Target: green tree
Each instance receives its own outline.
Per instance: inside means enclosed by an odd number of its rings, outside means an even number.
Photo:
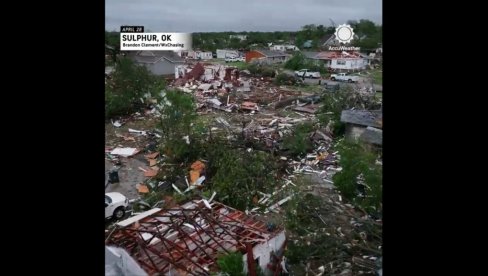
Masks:
[[[225,142],[214,142],[212,148],[208,150],[207,159],[209,162],[208,175],[211,180],[211,189],[217,192],[217,196],[221,202],[240,210],[254,207],[253,202],[253,197],[258,196],[257,192],[269,193],[273,190],[276,179],[276,169],[275,167],[276,161],[273,156],[265,152],[255,151],[248,152],[247,150],[233,148],[228,146],[223,146]]]
[[[237,49],[241,47],[240,39],[236,38],[234,38],[230,39],[230,41],[229,48],[233,49]]]
[[[111,32],[105,31],[105,37],[106,53],[108,53],[111,57],[110,61],[108,61],[110,65],[115,64],[117,59],[117,56],[120,52],[120,36],[118,32]]]
[[[355,30],[354,28],[355,33],[362,35],[370,36],[373,35],[377,33],[377,27],[374,22],[371,21],[366,19],[362,19],[356,24],[355,25]]]
[[[285,63],[284,68],[292,70],[297,70],[302,69],[305,63],[305,57],[302,52],[298,51],[298,52],[294,54],[292,58],[291,58]]]
[[[105,104],[106,118],[122,115],[126,115],[137,110],[143,106],[143,101],[144,95],[148,93],[154,97],[158,97],[159,92],[164,88],[165,84],[163,80],[151,74],[145,67],[134,64],[133,61],[127,58],[121,58],[115,65],[115,70],[112,75],[111,79],[107,80],[105,87]]]
[[[316,33],[315,38],[320,40],[326,33],[326,27],[323,25],[318,25],[316,29]]]
[[[268,37],[266,33],[258,32],[250,32],[248,38],[250,44],[261,44],[263,45],[269,42],[270,42]]]
[[[309,59],[304,56],[302,52],[299,51],[294,54],[294,56],[285,63],[284,68],[292,70],[309,69],[314,71],[318,71],[321,73],[326,73],[326,69],[324,63],[319,61]]]
[[[115,48],[116,49],[120,49],[120,33],[118,32],[111,32],[105,31],[105,43]]]
[[[160,127],[163,133],[163,143],[161,147],[165,154],[170,157],[173,162],[191,162],[198,158],[201,145],[200,144],[200,138],[193,125],[196,118],[196,107],[194,99],[192,96],[183,92],[171,90],[164,92],[162,99],[162,105]]]
[[[351,25],[354,29],[355,34],[359,37],[352,42],[354,46],[360,47],[364,50],[373,50],[377,48],[382,41],[382,27],[377,25],[373,22],[362,18],[359,22],[355,21],[351,22]]]

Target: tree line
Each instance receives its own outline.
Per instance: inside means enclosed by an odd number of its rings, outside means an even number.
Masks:
[[[321,45],[327,37],[334,34],[336,26],[319,24],[307,24],[298,31],[253,32],[205,32],[193,33],[193,49],[215,52],[218,49],[239,49],[245,51],[255,48],[267,47],[268,43],[279,44],[289,43],[295,45],[302,50],[303,44],[307,41],[311,41],[311,46],[310,50],[319,50]],[[350,20],[346,23],[350,25],[358,37],[351,42],[353,46],[360,47],[365,50],[373,50],[380,46],[382,39],[382,27],[367,19]],[[118,32],[111,32],[105,31],[105,43],[120,50],[120,40]],[[230,35],[247,35],[245,41],[238,38],[231,38]]]

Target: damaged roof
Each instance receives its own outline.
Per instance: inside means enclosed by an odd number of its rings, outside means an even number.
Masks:
[[[284,53],[284,52],[268,50],[262,49],[258,49],[260,50],[256,50],[256,51],[261,53],[267,57],[279,57],[288,56],[288,54]]]
[[[321,52],[306,51],[304,51],[302,52],[305,57],[308,58],[313,59],[317,59],[317,55]]]
[[[131,55],[134,60],[140,63],[155,63],[161,59],[165,59],[172,63],[184,63],[185,61],[184,59],[179,56],[173,51],[140,51],[135,54]]]
[[[279,227],[269,229],[265,223],[247,215],[243,212],[214,201],[210,203],[202,200],[193,200],[179,206],[163,210],[157,208],[116,224],[117,228],[107,237],[107,244],[125,248],[146,272],[150,275],[157,273],[165,275],[171,271],[177,270],[193,275],[209,275],[209,269],[214,267],[220,254],[245,250],[247,242],[253,247],[258,244],[264,243],[281,233],[283,229]]]
[[[343,110],[341,114],[341,122],[348,123],[365,126],[369,126],[378,128],[382,128],[382,111],[380,110],[371,111],[365,110]]]
[[[324,51],[318,53],[315,58],[320,59],[324,59],[328,60],[333,59],[362,59],[362,58],[360,54],[356,52],[350,53],[344,51],[339,53],[340,52],[332,51]]]

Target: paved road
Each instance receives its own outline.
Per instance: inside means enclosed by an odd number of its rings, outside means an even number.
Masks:
[[[143,172],[137,167],[148,168],[147,161],[145,161],[142,153],[140,153],[134,157],[126,158],[120,158],[122,165],[119,170],[119,178],[120,182],[118,183],[109,184],[105,190],[107,192],[117,192],[121,193],[130,199],[134,199],[139,197],[136,187],[137,183],[142,183],[146,178]],[[107,172],[113,169],[114,167],[110,161],[106,160],[105,163],[105,171]]]
[[[334,84],[349,85],[355,87],[366,87],[370,88],[371,84],[367,79],[361,79],[357,82],[355,83],[351,83],[343,82],[333,81],[329,79],[315,79],[305,78],[304,82],[309,85],[319,85],[319,81],[322,86],[326,83],[333,85]],[[376,91],[382,91],[382,85],[373,84]]]
[[[148,166],[147,162],[145,159],[143,154],[140,153],[132,157],[128,158],[121,157],[120,159],[123,166],[119,166],[118,173],[119,171],[119,183],[108,184],[104,192],[118,192],[124,195],[130,199],[128,200],[139,198],[138,191],[137,193],[136,184],[143,183],[146,178],[143,172],[138,167],[147,168]],[[106,160],[105,163],[105,169],[106,173],[111,170],[114,169],[114,165],[110,161]],[[113,219],[106,219],[105,224],[106,228],[110,225],[116,221]],[[127,210],[124,217],[120,220],[124,220],[130,217],[132,210]]]
[[[112,224],[116,223],[118,221],[112,218],[109,219],[105,219],[105,228],[107,228]],[[124,217],[119,220],[120,221],[122,221],[130,217],[132,212],[132,210],[126,210]]]

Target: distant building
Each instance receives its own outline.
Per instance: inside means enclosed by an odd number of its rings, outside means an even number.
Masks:
[[[218,49],[216,50],[217,58],[222,59],[235,57],[239,57],[239,53],[237,50],[227,49]]]
[[[334,70],[340,70],[351,71],[362,70],[366,69],[370,62],[371,58],[367,55],[362,54],[358,53],[353,53],[332,51],[324,51],[322,52],[302,52],[306,58],[316,61],[318,63],[319,61],[323,63],[326,68],[330,68]]]
[[[294,45],[271,45],[270,48],[271,51],[283,51],[281,52],[288,51],[297,51],[300,49]]]
[[[186,50],[182,50],[178,51],[175,51],[176,54],[181,57],[184,58],[188,57],[190,51]]]
[[[194,59],[199,59],[204,60],[213,59],[213,57],[212,52],[208,51],[191,51],[188,53],[188,57]]]
[[[282,63],[287,61],[290,56],[290,55],[280,51],[262,50],[253,50],[246,53],[246,61],[247,63],[256,61],[256,62],[269,64],[276,63]]]
[[[185,60],[181,58],[178,54],[172,51],[141,51],[137,52],[132,52],[129,56],[136,64],[145,66],[152,74],[160,76],[165,75],[169,75],[173,76],[175,72],[175,68],[177,65],[184,64]]]
[[[270,50],[273,51],[282,51],[282,52],[286,51],[285,46],[283,45],[270,45]]]
[[[307,49],[312,48],[312,44],[313,42],[312,40],[308,40],[304,42],[302,46],[302,48],[303,48]]]
[[[231,35],[230,34],[229,39],[236,38],[240,40],[241,41],[247,40],[247,35],[243,35],[237,34],[239,35]]]

